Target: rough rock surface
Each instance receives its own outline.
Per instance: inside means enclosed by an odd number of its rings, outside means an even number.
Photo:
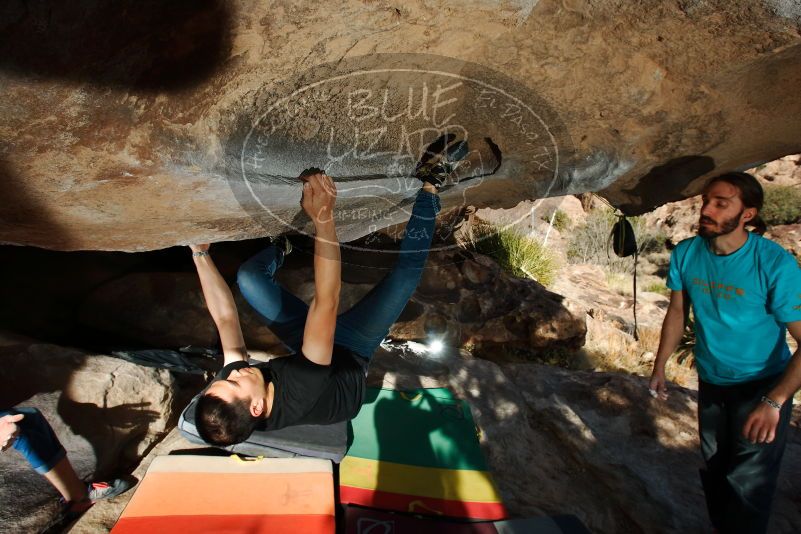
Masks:
[[[801,263],[801,224],[793,224],[791,225],[781,225],[772,227],[765,233],[765,237],[774,240],[797,258]]]
[[[586,215],[578,198],[572,195],[529,201],[523,201],[513,208],[503,209],[482,208],[476,211],[476,217],[482,221],[498,226],[513,228],[523,235],[542,238],[554,230],[549,223],[554,212],[558,210],[564,212],[570,220],[568,227],[583,224],[586,219]]]
[[[634,300],[632,296],[625,296],[610,290],[603,270],[598,266],[585,264],[564,265],[552,289],[557,293],[584,307],[593,318],[607,322],[621,330],[634,332]],[[638,324],[645,327],[659,327],[664,317],[669,301],[664,295],[640,290],[637,295],[637,312]]]
[[[130,339],[151,347],[176,347],[190,345],[201,347],[215,347],[218,342],[218,334],[203,297],[197,275],[193,273],[135,273],[111,280],[95,289],[83,302],[79,310],[81,322],[99,331],[113,333],[120,339]],[[234,286],[234,292],[242,326],[248,345],[260,349],[281,352],[282,346],[278,339],[259,319]]]
[[[542,350],[558,348],[579,348],[583,343],[586,330],[583,310],[535,282],[509,276],[487,257],[453,248],[431,252],[420,286],[389,333],[393,339],[427,341],[432,335],[454,345],[472,345],[478,349],[493,352],[503,347]],[[117,278],[99,287],[85,300],[81,310],[82,322],[98,331],[112,333],[121,338],[129,337],[156,347],[176,347],[190,344],[207,347],[216,345],[217,334],[202,297],[196,275],[187,273],[139,273]],[[347,310],[383,277],[396,259],[393,253],[372,253],[370,266],[349,265],[352,255],[345,251],[343,272],[348,276],[343,283],[340,310]],[[233,284],[247,347],[279,353],[285,352],[279,341],[264,325]],[[308,302],[313,296],[314,288],[311,258],[301,250],[288,256],[286,266],[279,271],[279,280],[292,292]]]
[[[563,266],[552,289],[586,311],[587,334],[585,343],[581,350],[571,355],[545,361],[574,369],[590,369],[631,373],[647,377],[651,374],[663,320],[670,300],[664,295],[642,290],[642,284],[637,293],[637,335],[635,339],[634,301],[631,291],[624,295],[610,287],[606,275],[600,266],[585,264]],[[668,361],[666,372],[669,379],[683,386],[697,389],[697,374],[690,366],[690,361],[679,363],[676,357]],[[631,284],[631,275],[624,277],[627,284]]]
[[[801,154],[793,154],[778,159],[748,171],[753,173],[762,183],[777,185],[792,185],[796,186],[801,183]]]
[[[674,244],[697,234],[699,215],[702,202],[700,195],[689,199],[663,205],[645,216],[649,222],[652,222],[657,228],[661,229]]]
[[[367,380],[371,385],[402,389],[420,387],[448,387],[471,404],[473,415],[481,431],[481,443],[505,504],[513,517],[566,513],[574,513],[595,533],[639,532],[646,533],[702,532],[709,530],[697,469],[701,464],[695,418],[695,392],[676,387],[665,404],[649,397],[644,378],[612,373],[575,372],[534,364],[499,365],[470,357],[465,352],[447,352],[434,357],[418,350],[420,345],[388,346],[375,357]],[[801,430],[794,426],[788,443],[772,520],[771,534],[797,532],[801,527],[796,496],[801,489]],[[80,532],[102,532],[109,529],[130,498],[130,493],[94,508],[77,524]],[[173,433],[154,449],[134,473],[140,478],[155,455],[194,447]]]
[[[4,385],[0,394],[0,406],[8,407],[16,405],[39,408],[48,420],[68,453],[68,457],[80,477],[96,479],[122,475],[144,457],[150,449],[170,429],[176,384],[168,371],[142,367],[114,358],[37,342],[3,333],[0,337],[0,381]],[[57,492],[39,475],[33,471],[17,451],[8,451],[0,456],[0,519],[0,530],[7,532],[34,532],[42,530],[58,517]]]
[[[0,198],[0,241],[63,250],[150,250],[188,242],[235,240],[309,227],[297,204],[300,187],[294,179],[305,166],[323,166],[342,183],[339,210],[342,239],[350,240],[403,219],[402,206],[414,192],[400,187],[426,142],[447,128],[468,136],[477,146],[490,136],[503,151],[503,164],[496,174],[445,191],[445,205],[512,207],[522,200],[596,190],[633,214],[696,192],[704,174],[762,163],[799,150],[801,103],[801,42],[798,3],[773,0],[730,2],[720,0],[637,2],[570,0],[473,1],[457,8],[445,2],[359,2],[267,4],[238,1],[161,2],[128,0],[114,6],[95,0],[82,0],[79,4],[4,2],[0,8]],[[495,168],[487,153],[479,151],[472,162],[484,170]]]
[[[496,263],[484,256],[459,251],[443,252],[433,254],[430,267],[426,270],[419,287],[406,309],[392,329],[391,336],[397,339],[424,339],[431,334],[443,336],[446,343],[473,346],[476,351],[488,355],[498,351],[517,348],[539,350],[562,348],[576,349],[583,345],[586,328],[581,309],[535,281],[517,278],[505,274]]]

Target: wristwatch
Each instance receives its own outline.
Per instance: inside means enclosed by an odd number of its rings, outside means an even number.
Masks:
[[[196,251],[198,252],[193,252],[192,255],[194,257],[198,257],[209,256],[209,252],[207,251]]]

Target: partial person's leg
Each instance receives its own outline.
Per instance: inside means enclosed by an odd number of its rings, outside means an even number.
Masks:
[[[349,348],[359,355],[369,360],[388,333],[390,328],[400,315],[420,281],[434,234],[436,215],[441,209],[438,194],[422,190],[418,194],[402,241],[398,260],[393,270],[378,283],[374,288],[349,310],[338,317],[334,342]]]
[[[729,444],[730,440],[728,418],[726,407],[725,388],[704,382],[699,380],[698,405],[698,411],[699,431],[702,455],[706,466],[700,470],[700,474],[710,520],[716,529],[721,529],[725,507],[730,498],[730,489],[726,479],[730,454]]]
[[[784,452],[792,408],[792,399],[782,407],[774,441],[770,443],[752,444],[742,436],[742,429],[749,415],[779,378],[775,377],[770,379],[757,381],[735,386],[735,394],[728,404],[730,408],[729,429],[732,439],[728,473],[726,479],[729,485],[731,498],[726,507],[721,532],[734,533],[763,534],[767,531],[770,512],[776,488],[782,457]]]
[[[248,260],[239,268],[237,280],[241,293],[270,329],[292,350],[296,352],[300,350],[308,307],[303,301],[282,287],[275,279],[276,272],[283,263],[283,253],[276,246],[271,245]]]
[[[88,496],[87,486],[86,483],[79,479],[67,457],[66,456],[57,462],[53,468],[43,475],[59,492],[66,502],[78,502],[86,500]]]
[[[24,456],[34,470],[43,475],[63,497],[65,501],[75,501],[84,499],[87,495],[87,488],[85,483],[80,480],[66,457],[66,452],[45,417],[36,408],[18,408],[6,412],[13,414],[21,413],[25,417],[17,424],[21,431],[14,444],[14,448]]]

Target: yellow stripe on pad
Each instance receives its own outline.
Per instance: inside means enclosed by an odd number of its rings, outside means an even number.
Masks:
[[[447,469],[424,467],[346,456],[340,465],[340,485],[372,490],[450,500],[478,502],[501,502],[501,498],[489,474],[484,471]]]
[[[290,473],[333,473],[332,466],[330,460],[298,458],[262,458],[250,460],[245,460],[238,457],[233,457],[186,455],[157,456],[148,468],[147,473],[172,472],[206,473],[253,474]]]

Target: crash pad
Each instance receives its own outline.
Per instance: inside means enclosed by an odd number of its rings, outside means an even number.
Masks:
[[[492,520],[506,518],[506,512],[479,445],[477,430],[467,402],[457,398],[446,388],[420,389],[405,391],[371,388],[360,412],[352,422],[353,442],[340,466],[340,502],[388,510],[449,517]]]
[[[278,532],[331,533],[335,532],[333,471],[330,461],[318,459],[287,458],[246,460],[237,456],[227,457],[187,455],[160,456],[153,461],[112,531],[116,534],[163,532],[194,532],[259,533]]]
[[[491,522],[476,522],[421,516],[376,510],[355,506],[347,506],[345,514],[346,534],[499,534],[591,534],[577,517],[570,515],[564,515],[514,519]]]

